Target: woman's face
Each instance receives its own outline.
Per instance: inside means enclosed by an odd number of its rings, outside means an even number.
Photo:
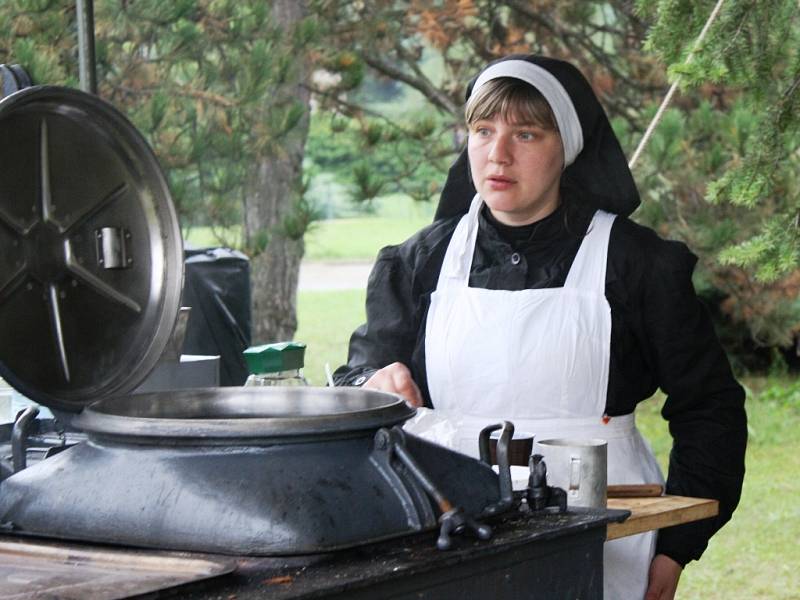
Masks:
[[[560,136],[555,130],[545,129],[534,124],[510,123],[497,115],[489,119],[476,121],[469,129],[468,151],[472,175],[476,188],[497,220],[508,225],[525,225],[543,218],[555,210],[559,202],[559,184],[564,162],[562,145]]]

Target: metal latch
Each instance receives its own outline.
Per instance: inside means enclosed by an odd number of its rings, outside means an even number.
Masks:
[[[482,540],[490,539],[493,530],[487,525],[480,523],[466,513],[462,507],[454,506],[444,495],[440,489],[431,479],[416,460],[405,445],[405,433],[400,427],[396,426],[390,429],[384,428],[379,429],[375,436],[375,448],[379,451],[384,452],[397,458],[435,502],[442,513],[439,518],[440,532],[437,542],[437,549],[442,550],[449,550],[452,546],[452,535],[461,533],[466,530],[470,531]]]
[[[95,231],[98,265],[106,269],[120,269],[132,267],[133,259],[130,255],[129,244],[131,236],[130,232],[122,228],[110,227],[105,227]]]

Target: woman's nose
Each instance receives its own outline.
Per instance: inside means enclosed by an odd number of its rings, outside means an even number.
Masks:
[[[509,141],[505,136],[498,136],[493,143],[488,157],[491,162],[502,164],[507,164],[511,162],[512,157],[509,146],[508,147]]]

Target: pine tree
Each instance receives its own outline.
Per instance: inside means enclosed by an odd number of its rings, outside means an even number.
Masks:
[[[746,324],[756,344],[788,346],[800,325],[800,272],[797,267],[800,248],[800,154],[800,6],[793,0],[727,0],[689,64],[684,62],[716,1],[644,0],[638,3],[643,17],[653,21],[645,47],[666,63],[671,80],[680,78],[681,92],[636,173],[650,200],[643,210],[649,220],[668,234],[686,240],[706,261],[698,284],[708,292],[718,294],[721,308],[736,322]],[[725,333],[735,335],[733,327]]]
[[[361,145],[394,148],[395,161],[375,151],[365,155],[351,171],[357,198],[368,199],[378,193],[388,193],[420,185],[419,197],[436,198],[447,166],[464,142],[461,108],[466,81],[489,60],[514,52],[551,55],[573,61],[588,78],[610,116],[615,129],[630,157],[672,80],[681,75],[683,85],[634,170],[644,203],[633,218],[656,228],[663,236],[684,241],[701,257],[695,276],[698,289],[721,320],[723,337],[731,350],[743,345],[788,346],[800,324],[798,253],[798,68],[798,3],[793,0],[728,0],[689,65],[682,64],[716,3],[711,0],[627,0],[553,2],[549,0],[447,0],[433,4],[408,0],[403,2],[314,0],[333,30],[328,33],[338,45],[340,60],[324,65],[340,76],[339,85],[318,90],[338,129],[361,134]],[[365,80],[391,80],[423,96],[427,106],[410,115],[375,114],[353,91]],[[419,68],[424,58],[442,65],[434,74]],[[407,177],[414,156],[425,176]],[[409,132],[427,122],[426,135],[417,138]],[[394,172],[385,166],[386,161],[401,165]]]

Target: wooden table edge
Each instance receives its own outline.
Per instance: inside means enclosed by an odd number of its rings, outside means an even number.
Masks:
[[[631,510],[631,516],[625,521],[621,523],[608,523],[606,541],[694,521],[716,516],[720,510],[718,500],[677,496],[664,496],[660,498],[668,498],[685,502],[686,506],[646,515],[638,514],[635,508],[630,506],[630,501],[643,500],[639,498],[609,499],[608,508]],[[659,498],[653,498],[654,504]]]

